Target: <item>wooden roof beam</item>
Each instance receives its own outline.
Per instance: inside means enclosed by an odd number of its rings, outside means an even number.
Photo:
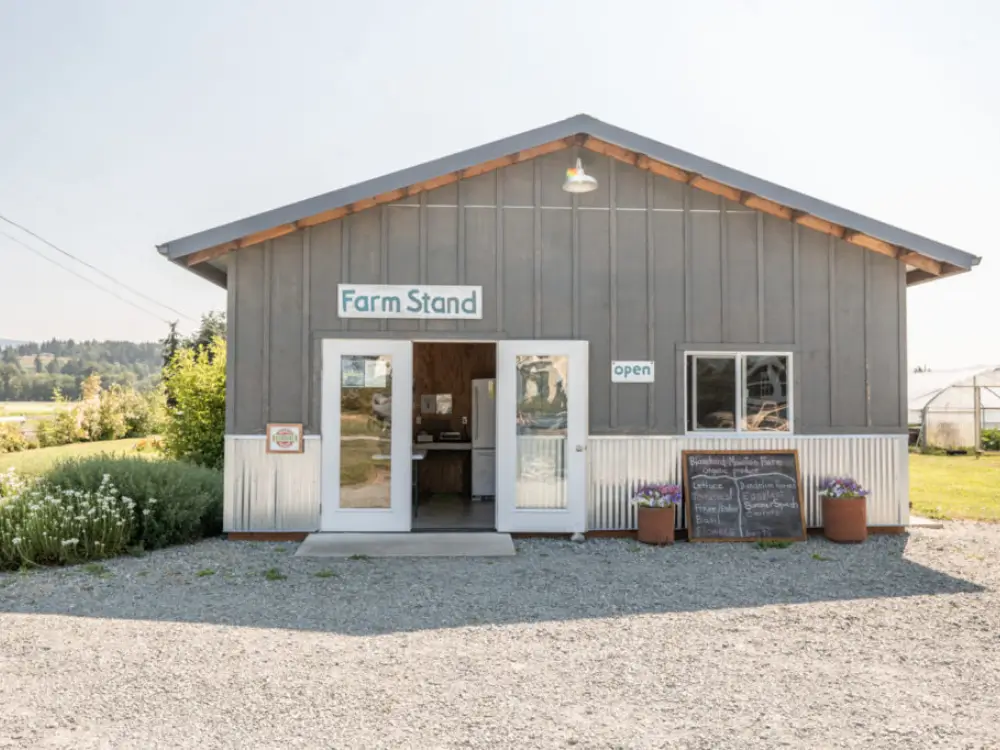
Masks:
[[[850,243],[887,256],[896,259],[900,257],[900,250],[896,246],[860,232],[849,230],[844,233],[843,239]]]
[[[825,220],[804,212],[793,211],[793,221],[802,226],[842,239],[846,231],[844,227]]]
[[[941,276],[944,270],[942,264],[935,260],[914,252],[905,252],[898,257],[900,261],[915,268],[919,269],[934,276]]]
[[[793,217],[793,209],[753,194],[744,194],[739,202],[748,208],[761,211],[768,214],[790,221]]]

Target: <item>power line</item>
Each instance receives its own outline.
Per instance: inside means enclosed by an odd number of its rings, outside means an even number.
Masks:
[[[29,229],[0,214],[0,219],[28,234],[65,256],[87,267],[116,284],[124,288],[133,294],[159,307],[170,311],[193,322],[194,318],[156,300],[124,283],[88,262],[77,257]]]
[[[116,292],[101,285],[89,278],[49,257],[5,231],[0,230],[0,235],[6,237],[28,251],[68,272],[101,290],[108,293],[139,310],[148,314],[169,325],[172,322],[167,320],[164,317],[141,306],[129,299],[120,295]]]

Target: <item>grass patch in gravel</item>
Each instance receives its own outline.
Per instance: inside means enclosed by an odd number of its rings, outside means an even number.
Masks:
[[[278,581],[287,579],[287,576],[285,575],[277,568],[272,567],[264,571],[264,578],[269,581]]]
[[[86,573],[98,577],[110,577],[112,574],[105,565],[98,563],[89,563],[82,566],[81,570]]]
[[[833,558],[826,557],[819,553],[813,553],[811,557],[813,560],[822,561],[832,561]]]
[[[198,570],[197,575],[199,577],[206,577],[215,575],[215,570],[208,568]]]
[[[314,572],[314,576],[318,578],[326,578],[337,577],[340,575],[334,571],[327,569]]]
[[[347,559],[354,561],[370,561],[370,557],[368,555],[360,554],[353,554]]]
[[[764,550],[771,549],[785,549],[791,547],[793,543],[791,541],[775,540],[761,540],[756,543],[757,548]]]

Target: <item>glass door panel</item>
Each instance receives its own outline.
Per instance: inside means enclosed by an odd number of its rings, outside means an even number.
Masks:
[[[409,531],[411,512],[411,474],[412,348],[410,342],[363,340],[326,340],[324,344],[323,375],[323,504],[321,525],[324,530],[359,531]]]
[[[533,532],[583,532],[586,524],[586,471],[588,343],[576,341],[506,341],[498,345],[497,418],[498,422],[497,475],[498,530]]]

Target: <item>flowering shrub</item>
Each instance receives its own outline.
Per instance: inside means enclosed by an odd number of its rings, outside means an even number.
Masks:
[[[135,514],[135,504],[130,498],[121,496],[108,475],[104,475],[98,488],[92,492],[53,487],[37,480],[23,480],[10,471],[3,478],[4,495],[0,503],[0,569],[13,569],[24,565],[63,564],[114,556],[124,551],[131,537]]]
[[[43,478],[49,485],[69,488],[85,492],[92,491],[99,486],[105,474],[110,475],[120,492],[133,499],[136,506],[135,523],[131,544],[141,545],[146,551],[222,534],[223,485],[221,472],[173,460],[151,460],[141,455],[121,456],[101,455],[64,460],[45,473]]]
[[[643,507],[664,507],[681,504],[683,495],[682,489],[679,485],[665,484],[649,484],[638,488],[632,498],[632,504]]]
[[[820,486],[820,496],[834,498],[853,498],[864,497],[868,495],[869,491],[864,489],[856,480],[848,477],[830,478],[823,481]]]

